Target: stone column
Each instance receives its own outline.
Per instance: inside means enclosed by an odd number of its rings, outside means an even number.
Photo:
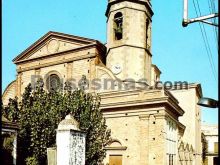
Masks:
[[[57,165],[85,165],[85,139],[86,135],[84,132],[80,131],[78,122],[70,115],[67,115],[65,119],[61,121],[58,127],[56,141],[57,139]]]

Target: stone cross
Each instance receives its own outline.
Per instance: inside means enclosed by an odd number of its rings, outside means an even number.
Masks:
[[[64,120],[62,120],[58,126],[57,134],[56,138],[57,146],[57,165],[85,165],[85,140],[86,134],[79,129],[79,124],[71,115],[67,115]]]

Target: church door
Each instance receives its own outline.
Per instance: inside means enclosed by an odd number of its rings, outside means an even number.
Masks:
[[[213,158],[214,164],[215,165],[219,165],[219,157],[215,157]]]
[[[122,165],[122,155],[110,155],[109,158],[109,165]]]

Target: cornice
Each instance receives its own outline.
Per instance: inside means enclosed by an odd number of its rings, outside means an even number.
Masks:
[[[197,95],[198,93],[199,98],[203,97],[202,88],[200,83],[189,83],[188,86],[189,89],[195,88],[196,90]],[[170,90],[188,90],[186,89],[181,89],[181,86],[179,85],[174,85],[172,89]]]
[[[128,148],[125,146],[122,146],[118,147],[104,147],[105,150],[126,150]]]
[[[174,102],[172,99],[168,98],[168,106],[170,107],[175,111],[173,112],[177,111],[180,116],[184,116],[182,115],[186,112],[176,103],[178,102]]]
[[[182,124],[182,123],[178,121],[177,124],[178,122],[178,127],[180,131],[184,132],[186,127],[186,126]]]
[[[96,44],[91,44],[89,45],[83,46],[76,48],[60,52],[49,54],[42,56],[30,59],[26,59],[14,62],[16,64],[26,63],[29,62],[43,59],[47,59],[49,58],[58,56],[63,55],[69,53],[80,52],[78,51],[87,50],[93,48],[97,47],[96,46]]]
[[[126,9],[130,9],[138,11],[144,12],[150,21],[152,22],[152,17],[148,14],[149,13],[144,10],[133,8],[125,6],[126,7],[123,7],[113,10],[110,11],[108,15],[112,14],[111,13],[119,10]],[[109,20],[109,16],[108,16],[106,22],[110,21]]]
[[[42,64],[34,65],[36,66],[26,67],[21,69],[17,69],[18,74],[19,73],[25,71],[36,69],[39,69],[43,67],[47,67],[49,66],[61,64],[70,62],[84,59],[96,57],[98,55],[95,53],[89,53],[91,54],[82,55],[78,57],[76,57],[60,60],[61,61],[50,62]]]
[[[154,64],[150,65],[160,74],[162,73],[158,67]]]
[[[112,5],[114,5],[118,3],[125,2],[126,1],[139,4],[144,5],[148,10],[153,17],[153,13],[154,14],[151,7],[151,5],[147,0],[146,2],[142,1],[138,0],[140,1],[136,0],[117,0],[115,1],[109,2],[105,13],[105,16],[108,17],[109,12]]]
[[[100,93],[99,95],[101,96],[102,100],[107,99],[114,99],[114,98],[118,101],[106,102],[108,103],[102,102],[100,108],[105,111],[106,110],[111,110],[119,108],[132,107],[139,107],[141,106],[142,108],[146,106],[147,107],[151,106],[158,107],[164,106],[165,107],[172,110],[173,113],[177,114],[177,116],[182,116],[184,113],[183,109],[179,106],[177,101],[169,95],[166,95],[166,92],[164,91],[165,96],[163,93],[151,97],[147,97],[149,93],[145,93],[144,96],[139,97],[142,93],[143,96],[143,91],[139,90],[135,90],[133,91],[119,91],[104,93]],[[138,98],[131,98],[131,100],[123,100],[122,98],[124,98],[127,96],[131,97],[136,95],[137,97]],[[157,90],[153,91],[152,92],[152,93],[157,92],[159,91]]]
[[[132,45],[128,44],[121,44],[121,45],[109,48],[107,51],[106,56],[108,56],[109,52],[113,49],[126,46],[129,47],[131,47],[139,49],[143,49],[144,50],[152,57],[152,53],[146,48]]]
[[[166,98],[165,97],[163,98],[155,98],[143,100],[138,100],[128,101],[124,100],[126,101],[119,101],[110,103],[102,104],[101,104],[100,108],[103,109],[113,109],[123,107],[133,107],[138,106],[149,105],[153,105],[151,104],[155,105],[158,104],[165,103]]]
[[[173,94],[167,90],[164,90],[165,94],[169,96],[172,100],[178,104],[180,103],[178,101]]]

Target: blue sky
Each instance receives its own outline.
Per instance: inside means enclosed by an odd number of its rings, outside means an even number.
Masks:
[[[49,31],[56,31],[96,39],[104,43],[106,42],[106,21],[105,12],[107,4],[107,0],[84,0],[80,1],[70,0],[40,0],[36,1],[24,0],[3,0],[3,23],[2,28],[3,32],[2,45],[3,50],[2,87],[4,90],[8,84],[16,78],[16,66],[12,63],[12,59]],[[183,4],[182,0],[168,0],[165,2],[158,0],[152,0],[152,4],[154,12],[153,21],[152,43],[153,63],[157,65],[162,72],[161,81],[184,81],[201,83],[203,90],[203,96],[218,99],[218,87],[217,83],[218,75],[218,57],[216,41],[214,34],[213,26],[208,25],[204,25],[212,54],[212,57],[216,71],[216,79],[214,77],[198,23],[192,24],[185,28],[181,26],[182,18]],[[218,114],[217,109],[202,108],[202,121],[209,123],[218,123]],[[209,14],[209,9],[208,0],[199,0],[200,9],[202,14]],[[191,0],[189,4],[189,17],[195,17],[196,14]],[[217,4],[218,0],[210,0]]]

